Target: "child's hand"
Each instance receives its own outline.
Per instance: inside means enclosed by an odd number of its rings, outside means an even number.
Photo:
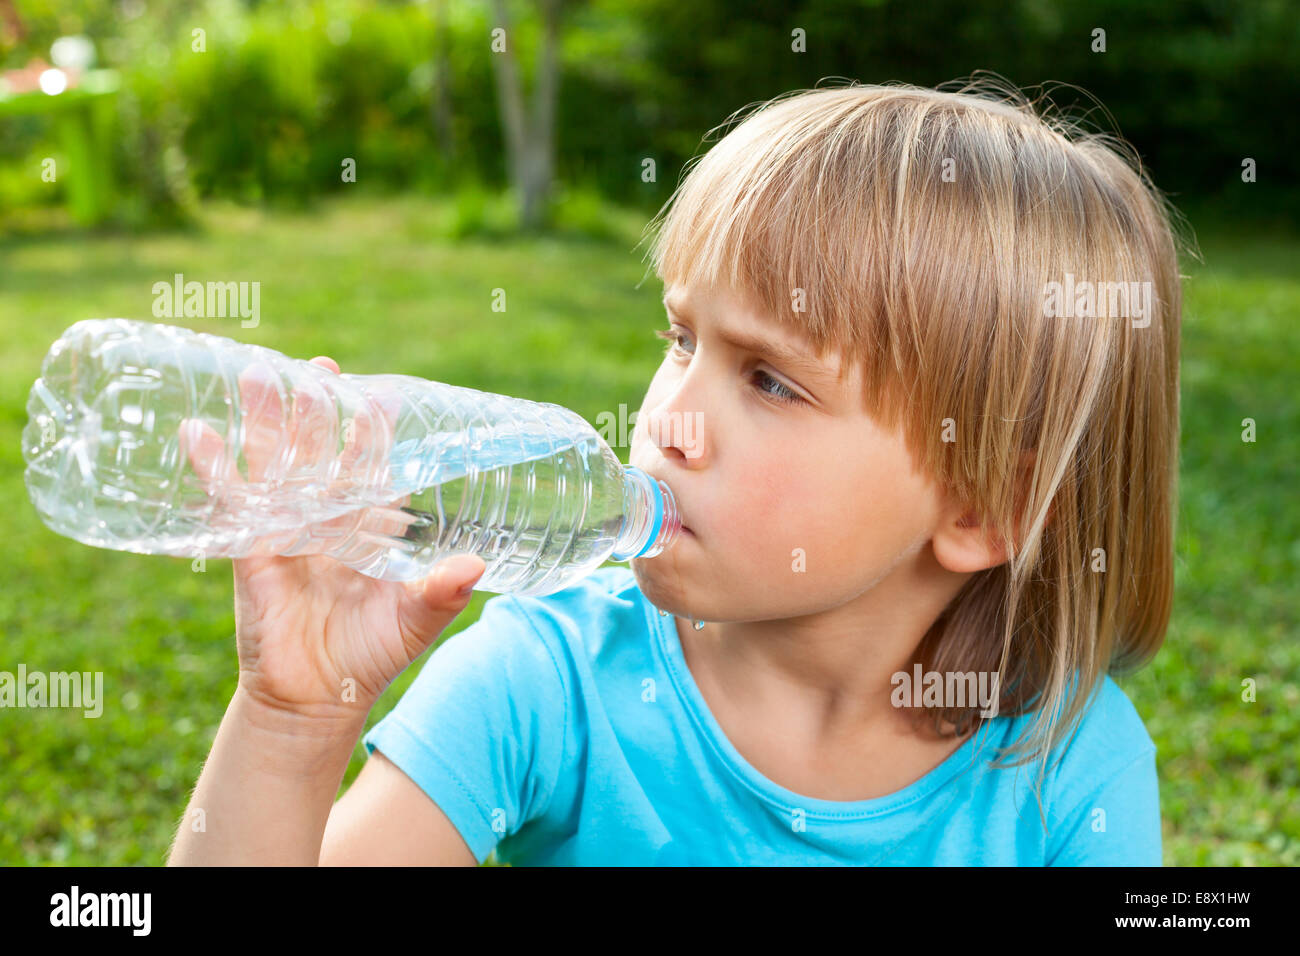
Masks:
[[[446,559],[424,580],[409,582],[382,581],[365,576],[324,555],[296,557],[250,557],[233,560],[237,647],[240,665],[239,686],[256,701],[279,710],[315,716],[354,715],[367,712],[386,687],[419,655],[428,648],[471,599],[473,586],[486,567],[478,556],[460,555]],[[246,409],[244,453],[251,477],[257,477],[277,443],[276,435],[259,435],[257,410],[268,409],[264,417],[278,430],[281,420],[277,401],[273,411],[256,391],[259,385],[241,380],[241,407]],[[206,475],[213,460],[219,459],[224,439],[206,426],[186,448],[197,472]],[[319,357],[311,361],[338,374],[339,368],[332,359]]]

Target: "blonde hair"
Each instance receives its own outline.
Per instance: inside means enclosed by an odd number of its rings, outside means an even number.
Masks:
[[[721,278],[823,354],[834,349],[864,371],[863,407],[888,428],[900,424],[917,465],[982,516],[1013,549],[1007,563],[975,573],[929,629],[917,654],[926,671],[999,673],[999,714],[1039,713],[1031,727],[1001,755],[1041,760],[1038,794],[1056,740],[1073,731],[1106,676],[1140,668],[1163,642],[1172,607],[1178,423],[1178,371],[1181,295],[1175,227],[1181,221],[1124,142],[1059,115],[1040,114],[1025,95],[995,79],[948,91],[903,85],[858,85],[797,91],[761,104],[708,152],[687,164],[683,179],[649,228],[658,229],[650,253],[655,271],[667,284],[712,285]],[[1047,283],[1065,283],[1148,282],[1151,309],[1145,319],[1044,316]],[[936,731],[951,723],[963,735],[978,718],[978,707],[931,709]],[[792,309],[796,290],[803,290],[804,312]]]

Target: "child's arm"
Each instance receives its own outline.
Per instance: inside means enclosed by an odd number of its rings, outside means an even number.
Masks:
[[[431,645],[470,600],[472,585],[487,567],[480,557],[462,557],[442,563],[424,581],[401,583],[370,579],[325,556],[285,557],[248,557],[233,561],[239,681],[180,827],[168,862],[172,864],[317,864],[338,786],[372,705],[394,679]],[[262,418],[246,418],[244,448],[250,479],[257,479],[277,446],[283,419],[276,396],[257,393],[258,384],[240,381],[244,408],[262,411]],[[370,761],[344,805],[352,834],[359,830],[356,814],[402,794],[370,767]],[[187,450],[198,473],[215,472],[227,458],[223,439],[215,433],[200,435]],[[406,826],[408,835],[438,823],[438,814],[429,814],[430,799],[423,795],[424,807],[404,820],[369,820],[370,827]],[[294,426],[329,441],[330,429],[312,429],[310,405],[294,400]],[[303,453],[334,454],[324,447]],[[338,370],[328,358],[316,361]],[[385,802],[384,813],[400,809]]]
[[[271,713],[238,690],[225,716],[174,843],[169,865],[478,865],[474,855],[446,816],[410,778],[376,751],[341,800],[333,800],[364,723],[316,724],[282,713]]]
[[[317,865],[327,819],[350,756],[364,727],[365,713],[338,719],[301,716],[271,708],[252,699],[241,686],[232,699],[180,825],[168,863],[172,865]]]
[[[380,865],[477,866],[477,859],[459,832],[435,802],[406,774],[376,749],[343,797],[338,800],[330,814],[319,859],[320,865],[367,866]]]

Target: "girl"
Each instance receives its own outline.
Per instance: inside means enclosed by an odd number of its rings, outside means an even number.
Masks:
[[[1170,209],[1122,144],[1040,115],[1018,93],[855,85],[795,93],[761,105],[691,168],[659,219],[652,261],[665,286],[667,351],[637,417],[630,462],[673,487],[687,529],[668,552],[599,571],[553,595],[493,597],[478,621],[438,647],[403,698],[363,739],[370,759],[344,797],[333,799],[372,703],[464,607],[485,565],[474,555],[449,558],[419,586],[372,581],[322,557],[235,560],[240,682],[191,800],[208,821],[201,832],[182,821],[171,863],[480,863],[490,855],[518,864],[1161,864],[1155,746],[1112,675],[1146,664],[1161,645],[1172,603],[1180,291]]]

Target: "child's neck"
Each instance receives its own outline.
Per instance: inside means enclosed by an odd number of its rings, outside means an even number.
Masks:
[[[679,638],[694,674],[696,668],[733,710],[756,714],[779,714],[792,735],[805,741],[859,739],[865,734],[932,737],[929,720],[915,721],[915,709],[895,707],[891,699],[900,672],[913,677],[913,666],[922,638],[965,581],[966,575],[917,573],[902,565],[875,586],[847,602],[816,614],[774,620],[706,622],[702,630],[695,630],[688,619],[676,618]]]
[[[836,801],[860,801],[882,797],[902,790],[944,762],[970,736],[937,736],[923,721],[911,722],[906,714],[891,707],[888,712],[831,715],[811,705],[796,692],[773,690],[780,681],[771,681],[760,694],[745,691],[745,685],[736,686],[725,666],[715,675],[717,650],[702,631],[696,631],[687,620],[675,619],[685,661],[710,712],[729,742],[751,767],[778,786],[811,798]]]

